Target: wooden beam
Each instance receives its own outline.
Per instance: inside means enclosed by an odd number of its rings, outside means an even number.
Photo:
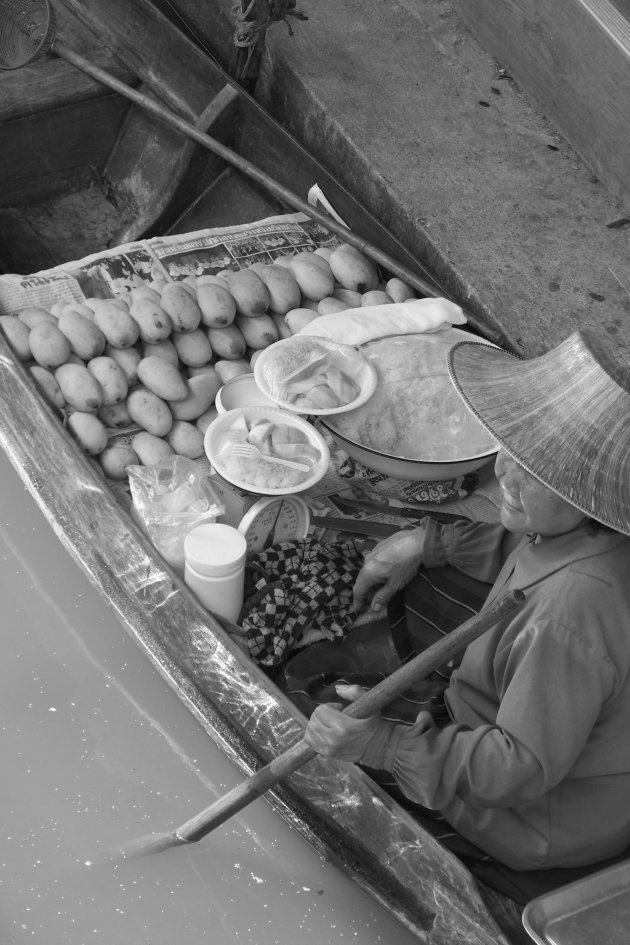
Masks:
[[[61,11],[66,18],[74,19],[90,30],[125,63],[156,96],[184,118],[194,121],[207,105],[212,95],[219,92],[223,84],[205,55],[147,0],[106,0],[54,0],[55,9]],[[65,40],[64,34],[60,31],[60,39]]]

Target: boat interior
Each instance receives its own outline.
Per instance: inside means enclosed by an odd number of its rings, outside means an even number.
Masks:
[[[32,273],[64,264],[114,246],[142,238],[249,222],[296,209],[289,199],[283,199],[255,178],[127,99],[53,52],[22,67],[0,73],[0,93],[3,103],[0,143],[4,159],[0,167],[0,273]],[[304,195],[314,182],[314,174],[332,205],[340,207],[350,228],[418,273],[419,279],[439,292],[439,287],[429,272],[363,207],[210,58],[144,2],[134,4],[148,15],[137,18],[135,35],[127,35],[124,17],[116,17],[128,0],[108,0],[109,14],[103,19],[94,1],[55,0],[58,35],[98,68],[175,113],[240,156],[242,160],[276,179],[288,192]],[[484,900],[512,945],[529,941],[520,924],[520,909],[488,888],[482,890]],[[159,50],[159,73],[141,50]]]

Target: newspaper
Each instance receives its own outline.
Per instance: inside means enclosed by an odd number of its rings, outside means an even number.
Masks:
[[[257,262],[271,263],[279,256],[339,245],[341,241],[321,225],[301,212],[270,217],[257,222],[222,228],[208,229],[132,242],[50,269],[27,275],[8,274],[0,276],[0,314],[9,314],[28,306],[49,307],[57,301],[80,302],[88,298],[109,298],[127,292],[135,286],[153,282],[181,281],[187,277],[216,273],[225,269],[244,269]]]

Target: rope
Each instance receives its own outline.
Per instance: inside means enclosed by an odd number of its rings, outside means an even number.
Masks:
[[[256,42],[260,34],[265,32],[274,22],[284,22],[291,36],[295,35],[288,19],[292,17],[301,20],[309,19],[304,13],[296,9],[296,0],[265,0],[268,8],[268,18],[258,23],[248,18],[259,0],[252,0],[244,10],[241,3],[234,4],[233,12],[236,22],[234,37],[234,44],[239,48],[245,48],[252,47]]]

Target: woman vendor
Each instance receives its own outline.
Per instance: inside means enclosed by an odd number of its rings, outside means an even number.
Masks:
[[[486,603],[512,587],[525,592],[524,606],[469,646],[443,691],[442,713],[423,710],[410,726],[380,718],[350,719],[332,703],[316,707],[306,730],[306,742],[321,754],[390,773],[401,792],[432,819],[458,840],[466,859],[498,863],[514,871],[555,870],[601,865],[630,847],[630,432],[630,355],[587,332],[577,332],[549,353],[525,362],[489,346],[466,342],[452,348],[448,368],[459,394],[500,444],[495,466],[502,497],[500,525],[464,521],[441,525],[427,517],[418,528],[385,539],[368,554],[354,588],[356,610],[382,607],[404,586],[407,612],[421,610],[417,574],[446,566],[492,585]],[[356,699],[355,687],[337,686],[340,698]]]

